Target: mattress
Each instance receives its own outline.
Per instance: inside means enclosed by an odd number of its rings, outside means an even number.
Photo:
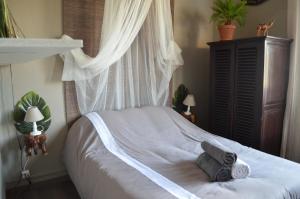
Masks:
[[[243,146],[236,142],[211,134],[195,126],[170,108],[164,107],[146,107],[129,109],[122,111],[105,111],[99,113],[111,133],[118,144],[127,154],[201,199],[241,199],[264,199],[268,198],[277,199],[293,199],[300,198],[300,165],[296,163]],[[81,197],[85,199],[113,199],[117,198],[128,199],[148,199],[158,198],[169,199],[176,197],[124,162],[107,150],[103,144],[95,128],[89,120],[83,116],[73,125],[68,134],[64,151],[64,161],[69,174]],[[208,176],[196,165],[195,161],[199,154],[203,152],[201,145],[202,141],[218,142],[224,145],[236,153],[238,157],[249,164],[251,168],[251,176],[245,179],[238,179],[225,182],[210,182]]]

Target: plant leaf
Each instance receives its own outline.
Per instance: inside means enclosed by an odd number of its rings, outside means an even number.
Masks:
[[[215,0],[214,3],[213,8],[212,6],[213,13],[210,20],[216,23],[221,24],[231,24],[234,22],[241,26],[245,24],[246,13],[246,0],[242,0],[236,3],[235,2],[234,0]]]
[[[39,96],[39,95],[32,91],[26,93],[17,103],[15,107],[13,115],[15,123],[15,126],[18,131],[23,134],[28,134],[32,131],[33,125],[32,123],[28,123],[24,121],[27,109],[32,106],[36,106],[41,112],[44,117],[44,119],[40,121],[37,122],[38,129],[44,132],[48,129],[51,123],[51,114],[50,109],[44,100],[44,99]]]

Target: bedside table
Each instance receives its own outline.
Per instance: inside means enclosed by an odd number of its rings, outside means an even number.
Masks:
[[[197,116],[193,113],[189,115],[187,115],[183,112],[182,111],[181,115],[188,120],[194,124],[197,122],[196,117]]]

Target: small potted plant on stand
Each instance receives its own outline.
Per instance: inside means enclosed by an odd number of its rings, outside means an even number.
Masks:
[[[232,40],[234,37],[236,27],[235,23],[240,26],[242,26],[245,24],[246,12],[246,0],[242,0],[238,2],[236,2],[236,4],[234,0],[215,0],[214,5],[212,8],[213,12],[213,15],[211,16],[211,20],[216,23],[218,24],[218,28],[221,40]]]

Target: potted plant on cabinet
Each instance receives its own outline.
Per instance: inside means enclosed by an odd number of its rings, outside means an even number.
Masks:
[[[246,13],[246,5],[247,1],[246,0],[242,0],[238,2],[236,2],[233,0],[215,0],[214,5],[212,8],[213,12],[211,19],[214,22],[218,24],[218,28],[221,40],[232,40],[234,37],[235,30],[236,28],[236,24],[242,27],[245,23]]]

